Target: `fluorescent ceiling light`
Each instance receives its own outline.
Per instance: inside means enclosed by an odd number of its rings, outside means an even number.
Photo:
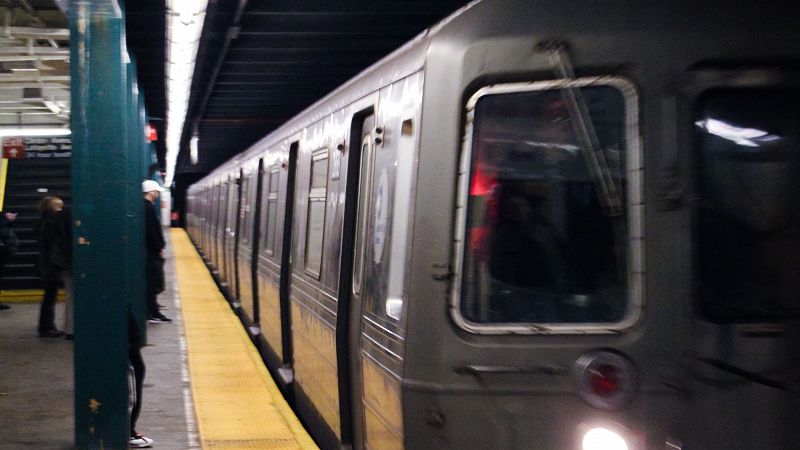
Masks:
[[[166,83],[167,93],[166,156],[166,174],[164,185],[169,186],[173,180],[183,127],[186,118],[191,85],[197,51],[205,17],[207,0],[188,1],[184,0],[167,0],[167,78]]]
[[[3,128],[0,127],[0,136],[4,137],[7,136],[67,136],[71,134],[71,130],[68,128],[59,128],[55,127],[45,128],[29,128],[25,127]]]
[[[709,118],[707,119],[695,122],[695,125],[706,130],[709,133],[743,146],[754,147],[758,147],[762,144],[780,140],[781,136],[772,135],[760,129],[739,127],[716,119]]]

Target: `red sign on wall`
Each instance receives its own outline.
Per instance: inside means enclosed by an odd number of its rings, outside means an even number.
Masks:
[[[2,142],[3,148],[3,158],[10,159],[25,159],[25,139],[21,136],[15,136],[13,137],[4,137]]]
[[[147,123],[146,128],[146,134],[145,132],[148,141],[153,142],[157,141],[157,131],[155,127]]]

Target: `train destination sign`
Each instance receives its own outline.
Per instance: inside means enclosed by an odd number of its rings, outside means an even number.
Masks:
[[[53,158],[71,158],[71,138],[66,136],[54,136],[48,137],[44,136],[28,137],[15,136],[15,137],[3,137],[3,158],[12,159]]]

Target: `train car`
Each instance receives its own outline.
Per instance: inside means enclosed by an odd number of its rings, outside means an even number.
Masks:
[[[797,274],[800,251],[800,115],[797,108],[800,34],[790,2],[669,2],[549,0],[488,0],[473,2],[368,69],[193,185],[188,192],[188,231],[219,276],[275,374],[322,448],[391,449],[466,448],[617,449],[784,449],[800,443],[800,278]]]

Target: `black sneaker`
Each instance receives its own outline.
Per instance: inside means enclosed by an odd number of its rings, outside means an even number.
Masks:
[[[10,309],[10,306],[2,303],[0,303],[0,310],[5,310]]]
[[[39,333],[39,337],[50,338],[56,338],[60,337],[64,335],[64,331],[57,330],[53,329],[55,330],[41,331]]]
[[[149,323],[170,323],[173,321],[162,314],[158,314],[150,317],[148,320]]]

